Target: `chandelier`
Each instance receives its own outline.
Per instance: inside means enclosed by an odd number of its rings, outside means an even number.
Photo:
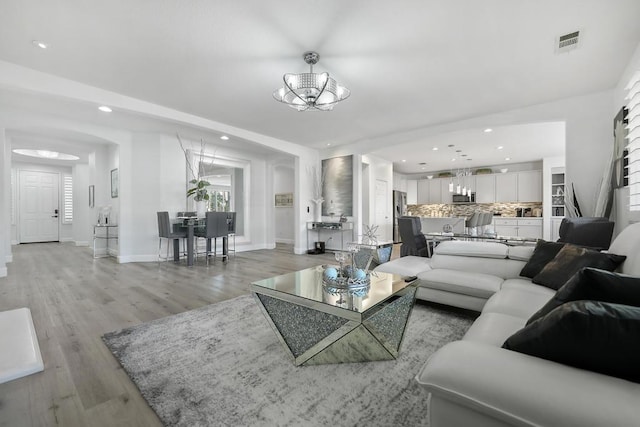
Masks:
[[[273,97],[278,101],[286,104],[291,107],[299,111],[315,110],[320,111],[328,111],[332,110],[335,104],[350,97],[350,91],[345,87],[340,85],[325,72],[319,74],[313,73],[313,65],[319,61],[320,57],[318,53],[314,52],[306,52],[302,55],[304,60],[310,67],[309,73],[292,74],[288,73],[283,75],[284,86],[273,92]]]

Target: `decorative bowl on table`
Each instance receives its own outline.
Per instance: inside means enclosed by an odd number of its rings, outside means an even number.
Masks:
[[[336,295],[345,293],[356,296],[364,296],[368,293],[370,286],[370,273],[362,269],[344,268],[342,272],[339,272],[339,268],[329,266],[323,270],[323,277],[322,281],[324,289],[331,294]]]

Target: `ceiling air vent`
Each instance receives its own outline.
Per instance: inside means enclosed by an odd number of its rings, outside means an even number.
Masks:
[[[567,52],[571,50],[576,49],[579,45],[579,39],[580,31],[577,31],[560,36],[557,41],[556,48],[556,52],[559,53]]]

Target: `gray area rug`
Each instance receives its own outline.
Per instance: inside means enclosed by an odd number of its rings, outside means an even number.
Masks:
[[[353,426],[357,425],[390,426],[418,426],[427,424],[427,394],[413,378],[430,355],[442,345],[461,338],[474,320],[468,315],[448,311],[434,306],[416,303],[408,324],[399,359],[392,361],[295,367],[251,296],[247,295],[108,334],[102,338],[165,425],[195,426],[199,425],[260,426]]]

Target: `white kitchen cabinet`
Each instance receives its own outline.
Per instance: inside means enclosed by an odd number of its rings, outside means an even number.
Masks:
[[[439,181],[440,181],[441,193],[441,203],[447,204],[451,204],[452,202],[452,194],[449,190],[449,183],[451,182],[451,178],[440,178]]]
[[[494,218],[493,222],[496,233],[500,236],[535,238],[542,238],[542,218]]]
[[[557,241],[559,238],[559,229],[563,218],[551,218],[550,222],[551,224],[551,241]]]
[[[417,204],[430,204],[429,180],[425,179],[421,179],[423,180],[418,180],[417,185]]]
[[[517,202],[542,202],[542,171],[538,170],[534,171],[525,171],[517,173]]]
[[[485,175],[477,175],[475,181],[476,203],[495,203],[495,174],[487,174]]]
[[[438,204],[442,203],[442,195],[440,179],[430,179],[429,182],[429,200],[431,204]]]
[[[502,173],[495,175],[496,179],[495,187],[496,189],[496,193],[495,202],[515,202],[518,200],[517,195],[518,187],[517,183],[518,179],[518,173]]]
[[[417,186],[418,180],[407,180],[407,204],[417,204]]]

